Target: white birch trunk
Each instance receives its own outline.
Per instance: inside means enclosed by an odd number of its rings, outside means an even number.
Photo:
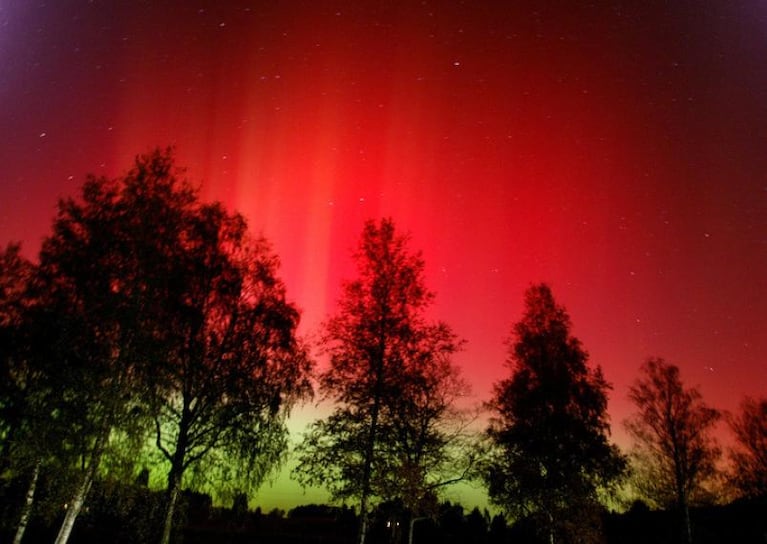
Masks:
[[[72,502],[67,509],[62,525],[55,541],[55,544],[65,544],[68,540],[71,534],[75,521],[81,510],[93,481],[95,469],[90,467],[85,473],[81,484],[72,500]]]
[[[361,513],[360,526],[358,536],[358,544],[365,544],[366,535],[367,531],[367,513]]]
[[[548,511],[549,525],[549,544],[554,544],[555,542],[554,531],[554,520],[553,515],[549,512]]]
[[[20,544],[29,521],[34,503],[34,498],[41,465],[40,459],[35,464],[29,486],[27,491],[18,526],[14,537],[13,544]]]

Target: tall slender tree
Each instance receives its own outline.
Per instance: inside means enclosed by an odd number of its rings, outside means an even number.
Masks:
[[[740,413],[728,421],[736,439],[734,445],[730,451],[730,457],[732,465],[731,480],[741,495],[752,497],[760,497],[767,496],[767,398],[756,399],[752,398],[745,398],[741,404]]]
[[[168,501],[162,543],[169,543],[175,506],[184,474],[192,467],[197,474],[215,472],[241,489],[255,489],[282,458],[287,446],[286,418],[292,406],[311,391],[308,376],[310,362],[306,351],[296,335],[299,316],[297,309],[286,301],[284,287],[276,274],[278,263],[265,241],[249,239],[243,217],[228,214],[218,205],[204,205],[194,212],[184,230],[183,250],[174,263],[173,286],[167,293],[168,321],[162,358],[154,367],[150,388],[152,412],[155,420],[156,445],[171,465],[168,477]]]
[[[391,219],[366,222],[355,259],[359,278],[345,284],[337,313],[325,324],[321,343],[330,360],[330,367],[321,375],[320,383],[324,396],[337,404],[328,417],[313,424],[299,448],[299,463],[296,472],[303,484],[327,484],[336,499],[358,498],[360,506],[359,543],[364,544],[371,498],[392,498],[392,476],[408,471],[408,483],[425,492],[430,471],[445,467],[446,434],[440,434],[438,424],[446,422],[455,393],[461,390],[456,370],[449,358],[461,345],[447,324],[427,322],[424,313],[435,297],[425,286],[423,275],[424,264],[420,254],[408,251],[408,237],[397,234]],[[400,479],[398,493],[404,490]]]
[[[706,490],[706,486],[716,474],[720,450],[712,434],[721,413],[705,404],[698,388],[684,386],[680,376],[679,368],[659,358],[650,358],[641,366],[641,376],[630,389],[629,397],[637,408],[637,412],[626,421],[626,427],[635,440],[635,467],[640,475],[636,483],[647,499],[664,507],[674,506],[679,514],[681,541],[692,543],[692,530],[689,513],[690,503],[700,499]]]
[[[485,476],[491,500],[515,517],[531,516],[553,542],[558,534],[568,539],[577,535],[583,542],[593,535],[588,514],[597,510],[597,491],[615,480],[622,472],[625,462],[615,446],[609,443],[609,422],[606,409],[608,385],[599,367],[591,368],[588,364],[588,357],[579,340],[570,334],[571,322],[565,309],[557,304],[549,287],[541,283],[526,290],[524,316],[513,328],[507,363],[511,370],[511,377],[497,383],[490,406],[495,414],[487,431],[493,447]]]

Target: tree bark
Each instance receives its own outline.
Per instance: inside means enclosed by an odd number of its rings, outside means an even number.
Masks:
[[[379,340],[378,353],[374,362],[375,378],[371,416],[370,431],[366,448],[363,472],[362,491],[360,505],[360,523],[358,537],[358,544],[365,544],[367,525],[367,503],[370,492],[370,483],[378,422],[381,400],[381,391],[383,379],[383,369],[386,351],[386,335],[383,324],[379,333]],[[381,323],[385,322],[388,312],[384,311]]]
[[[67,510],[59,532],[54,544],[66,544],[71,534],[76,519],[80,512],[89,492],[96,474],[104,449],[109,437],[110,428],[102,429],[102,435],[97,438],[92,450],[89,464],[84,472],[82,481],[75,494]]]
[[[96,466],[93,460],[91,464],[84,474],[83,479],[74,496],[71,504],[67,509],[62,525],[55,541],[55,544],[64,544],[68,541],[76,519],[80,512],[90,489],[96,472]]]
[[[180,477],[176,476],[174,471],[169,484],[168,502],[161,541],[161,544],[169,544],[170,542],[174,513],[180,490]]]
[[[548,512],[549,524],[549,544],[554,544],[555,542],[554,531],[554,518],[551,512]]]
[[[358,544],[364,544],[366,536],[367,528],[367,512],[363,510],[367,507],[366,506],[363,501],[361,504],[359,532],[358,533]]]
[[[33,506],[35,493],[41,465],[41,461],[37,460],[34,467],[27,492],[17,528],[13,542],[13,544],[20,544],[29,520]]]
[[[682,506],[682,510],[681,515],[682,515],[683,531],[683,536],[685,544],[692,544],[692,533],[690,515],[689,510],[689,506],[686,501]]]
[[[370,483],[372,468],[372,459],[374,451],[375,434],[377,430],[377,422],[379,406],[379,399],[375,398],[373,409],[371,416],[370,437],[367,446],[363,471],[362,491],[360,505],[360,521],[358,537],[358,544],[365,544],[367,528],[367,516],[368,518],[367,505],[368,498],[370,491]]]
[[[185,399],[181,420],[179,426],[179,432],[176,442],[175,451],[170,459],[171,463],[171,468],[168,477],[168,501],[162,536],[161,539],[161,544],[170,544],[174,514],[180,491],[187,449],[189,442],[189,423],[191,416],[188,403]]]

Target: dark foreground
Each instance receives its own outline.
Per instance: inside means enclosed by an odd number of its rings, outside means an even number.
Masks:
[[[207,495],[186,493],[183,511],[178,518],[175,541],[187,544],[241,544],[248,543],[271,544],[354,544],[358,519],[351,508],[318,505],[301,506],[286,513],[278,510],[267,513],[245,510],[243,497],[230,508],[215,508]],[[162,494],[140,487],[100,487],[94,487],[88,507],[78,519],[70,543],[75,544],[117,543],[134,544],[157,542],[162,514]],[[548,541],[525,521],[509,526],[501,516],[493,517],[476,509],[466,513],[460,505],[447,502],[440,505],[438,513],[431,519],[419,519],[414,526],[413,543],[478,544],[535,544]],[[767,498],[737,501],[727,505],[695,509],[691,512],[695,544],[724,543],[767,543]],[[639,502],[625,514],[602,512],[600,532],[588,540],[595,543],[623,544],[646,543],[662,544],[678,542],[675,536],[675,518],[671,512],[652,511]],[[392,544],[407,543],[408,518],[395,503],[378,509],[367,542],[371,544]],[[43,499],[23,538],[26,543],[53,542],[62,514]],[[0,492],[0,542],[11,542],[15,527],[17,490],[7,485]]]

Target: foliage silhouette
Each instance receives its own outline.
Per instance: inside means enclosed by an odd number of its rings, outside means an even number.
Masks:
[[[24,430],[24,416],[27,415],[32,393],[29,388],[32,382],[34,370],[29,364],[27,317],[32,302],[30,290],[36,270],[35,266],[20,254],[20,244],[9,244],[0,254],[0,438],[0,473],[4,473],[17,461],[23,461],[28,455],[17,455],[18,448],[24,445],[29,436],[20,437]]]
[[[624,469],[625,461],[615,446],[608,443],[609,423],[606,411],[608,383],[604,379],[600,368],[592,369],[587,365],[588,357],[580,342],[570,334],[571,321],[564,308],[556,304],[550,288],[543,283],[529,288],[525,295],[525,310],[522,319],[514,326],[507,363],[512,372],[511,377],[496,384],[494,396],[490,404],[495,414],[487,433],[493,445],[485,474],[490,499],[516,519],[527,517],[543,531],[551,543],[556,538],[571,539],[576,537],[585,542],[599,537],[588,520],[598,519],[597,491],[616,481]],[[585,515],[594,511],[595,516]]]
[[[38,286],[38,267],[23,257],[20,244],[9,244],[0,255],[0,438],[0,475],[21,475],[29,482],[20,509],[14,544],[21,542],[28,524],[36,498],[37,483],[44,467],[65,456],[65,451],[57,445],[62,441],[63,426],[51,424],[51,419],[61,423],[61,414],[51,392],[55,384],[49,379],[45,367],[51,360],[46,335],[51,323],[44,320],[41,310],[45,302]]]
[[[241,216],[228,214],[219,204],[194,206],[179,225],[179,250],[167,255],[173,281],[164,292],[170,312],[162,329],[164,360],[155,365],[151,374],[151,404],[156,430],[156,445],[172,465],[167,479],[170,502],[163,543],[168,541],[174,502],[181,485],[183,474],[192,467],[196,476],[214,475],[213,487],[232,484],[231,495],[256,488],[279,462],[287,447],[286,418],[293,404],[310,393],[308,378],[310,363],[306,350],[296,336],[299,315],[297,309],[286,301],[284,286],[275,274],[279,263],[264,240],[253,240],[248,237],[245,221]]]
[[[690,504],[705,500],[707,492],[706,485],[711,483],[717,472],[716,463],[720,455],[720,450],[711,434],[720,416],[719,412],[705,404],[697,388],[686,388],[681,380],[679,368],[659,358],[650,358],[641,366],[641,376],[630,389],[629,397],[637,408],[637,412],[626,421],[626,428],[635,439],[634,464],[638,474],[634,480],[641,493],[653,503],[663,507],[675,507],[679,515],[680,539],[688,544],[692,542],[692,530],[689,510]]]
[[[44,240],[39,263],[41,289],[47,299],[40,318],[50,325],[47,331],[51,363],[46,368],[47,377],[55,384],[56,413],[69,432],[65,444],[78,458],[78,473],[56,542],[66,542],[107,453],[119,455],[114,442],[133,441],[135,451],[146,430],[146,368],[158,344],[150,318],[152,284],[142,268],[141,257],[152,240],[162,240],[162,217],[145,214],[138,204],[141,194],[130,194],[122,180],[89,177],[83,186],[80,200],[69,198],[61,200],[51,235]]]
[[[45,379],[48,416],[55,415],[45,428],[66,428],[68,433],[63,441],[71,466],[76,456],[79,475],[56,542],[65,543],[100,469],[122,465],[118,457],[125,452],[133,462],[149,434],[170,465],[163,542],[169,541],[175,505],[185,473],[216,475],[213,490],[228,486],[231,494],[255,489],[282,458],[286,445],[286,418],[292,406],[311,392],[308,376],[311,364],[304,344],[297,338],[298,310],[286,300],[284,286],[276,275],[278,262],[265,240],[250,238],[243,217],[229,213],[219,204],[204,204],[176,166],[171,150],[157,150],[136,159],[135,166],[125,176],[115,179],[88,177],[80,199],[62,199],[51,235],[43,243],[36,282],[44,301],[25,323],[38,333],[45,330],[45,354],[35,353]],[[2,313],[11,317],[17,291],[3,286]],[[4,254],[3,283],[10,263],[21,269],[12,247]],[[9,356],[3,351],[4,372],[10,372],[8,362],[23,351],[15,348]],[[6,425],[13,402],[2,401],[2,423]],[[0,334],[12,333],[15,321],[3,318]],[[0,393],[10,398],[13,391],[7,388]]]
[[[158,150],[137,158],[134,168],[119,179],[88,178],[78,199],[63,199],[37,265],[23,258],[18,244],[0,251],[0,470],[3,498],[14,497],[23,509],[3,507],[3,515],[19,520],[16,543],[29,522],[38,526],[61,519],[61,504],[68,504],[56,542],[65,543],[88,496],[87,527],[75,535],[134,542],[153,540],[163,525],[163,542],[170,541],[179,501],[192,501],[207,518],[215,516],[210,497],[181,489],[188,486],[234,502],[227,530],[263,516],[247,513],[248,497],[284,458],[287,442],[286,419],[292,407],[311,393],[309,353],[296,334],[299,316],[277,275],[279,263],[265,239],[249,237],[245,220],[216,203],[205,204],[175,165],[171,150]],[[425,287],[421,254],[411,252],[391,220],[366,223],[356,255],[359,278],[345,284],[338,312],[325,323],[321,344],[332,366],[319,377],[324,396],[336,403],[331,415],[313,424],[298,449],[300,482],[327,485],[336,500],[359,499],[361,508],[359,539],[365,539],[368,514],[372,509],[405,525],[417,516],[432,515],[418,530],[446,541],[504,541],[510,533],[503,519],[438,501],[441,487],[472,475],[476,464],[468,413],[455,407],[468,390],[451,358],[463,345],[448,325],[425,318],[435,295]],[[627,525],[647,523],[664,537],[666,514],[636,506],[624,516],[606,516],[596,496],[619,477],[626,463],[608,440],[607,383],[571,331],[570,318],[543,283],[527,290],[525,313],[509,340],[510,378],[497,384],[490,404],[496,413],[487,432],[491,447],[484,473],[492,501],[517,519],[514,533],[535,540],[598,541],[603,517],[610,519],[618,542],[625,536]],[[724,508],[689,508],[709,499],[719,450],[710,433],[720,414],[704,404],[698,389],[684,387],[677,368],[658,358],[647,361],[630,395],[639,411],[626,425],[639,444],[634,453],[640,489],[654,506],[679,508],[684,541],[691,542],[691,518],[697,525],[708,514],[723,519],[745,519],[762,508],[766,484],[767,400],[746,399],[730,425],[736,439],[731,479],[745,498]],[[135,474],[135,460],[149,437],[165,463],[150,466],[168,468],[165,498],[141,485],[123,487],[121,467]],[[379,522],[371,539],[395,534]],[[112,526],[132,519],[148,521],[140,527]],[[285,514],[275,510],[268,518],[278,527]],[[357,519],[344,508],[344,528]],[[761,529],[752,523],[742,534],[758,534]],[[44,505],[32,512],[41,488]]]
[[[297,451],[299,463],[294,473],[304,485],[326,485],[335,499],[357,498],[360,502],[360,543],[364,542],[371,498],[389,500],[400,498],[414,511],[435,502],[437,488],[461,476],[470,468],[471,456],[467,455],[465,420],[454,404],[466,389],[450,359],[462,344],[445,323],[429,323],[423,315],[435,296],[424,286],[423,272],[424,264],[420,254],[408,251],[408,238],[396,233],[392,220],[384,219],[379,224],[367,221],[355,257],[359,278],[345,284],[337,313],[325,324],[321,345],[330,358],[330,368],[319,377],[323,394],[337,404],[330,416],[313,423]]]
[[[741,495],[749,497],[767,497],[767,398],[756,399],[747,398],[742,401],[739,415],[730,419],[730,426],[735,438],[735,444],[730,453],[732,468],[731,480],[734,485]]]

